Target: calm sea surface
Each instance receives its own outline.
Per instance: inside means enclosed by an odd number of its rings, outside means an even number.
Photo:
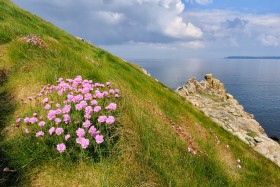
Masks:
[[[195,77],[199,80],[203,80],[206,73],[212,73],[214,77],[218,79],[225,84],[227,91],[233,95],[244,107],[246,111],[254,115],[256,120],[262,125],[268,135],[280,138],[280,60],[263,60],[265,59],[258,60],[222,59],[211,60],[195,59],[176,60],[172,59],[157,60],[143,59],[129,59],[130,62],[140,65],[144,68],[154,77],[169,87],[175,89],[179,86],[183,85],[190,78]]]

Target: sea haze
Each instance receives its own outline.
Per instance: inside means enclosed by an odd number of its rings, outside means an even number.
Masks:
[[[203,80],[206,73],[212,73],[214,77],[218,79],[225,84],[226,90],[234,96],[244,107],[246,111],[254,115],[256,120],[262,125],[268,135],[280,138],[280,59],[214,59],[210,60],[200,59],[186,59],[182,60],[168,59],[129,59],[128,61],[139,65],[146,69],[151,75],[169,87],[175,89],[179,86],[183,85],[190,78],[195,77],[199,80]]]

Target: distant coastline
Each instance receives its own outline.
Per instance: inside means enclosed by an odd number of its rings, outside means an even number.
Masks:
[[[225,57],[225,59],[280,59],[280,56],[227,56],[229,57]]]

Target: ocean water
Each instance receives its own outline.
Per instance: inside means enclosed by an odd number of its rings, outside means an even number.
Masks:
[[[239,59],[188,59],[181,60],[177,59],[129,59],[128,61],[139,65],[146,69],[152,76],[164,84],[173,89],[175,89],[179,86],[183,85],[188,79],[195,77],[199,80],[203,80],[206,73],[212,73],[214,77],[218,79],[225,84],[226,90],[230,93],[242,104],[246,111],[254,115],[256,120],[262,125],[268,135],[271,136],[280,138],[280,60],[252,59],[254,60],[247,59],[243,60]]]

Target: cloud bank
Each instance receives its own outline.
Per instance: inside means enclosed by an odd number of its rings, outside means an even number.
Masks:
[[[75,35],[83,37],[91,41],[96,44],[119,44],[133,41],[134,42],[148,42],[157,43],[155,42],[169,43],[178,40],[183,40],[187,41],[193,38],[201,38],[203,35],[201,29],[190,22],[185,22],[182,17],[185,7],[181,0],[96,0],[82,0],[78,1],[74,0],[65,0],[61,1],[53,0],[25,0],[27,1],[14,0],[14,2],[48,20]]]

